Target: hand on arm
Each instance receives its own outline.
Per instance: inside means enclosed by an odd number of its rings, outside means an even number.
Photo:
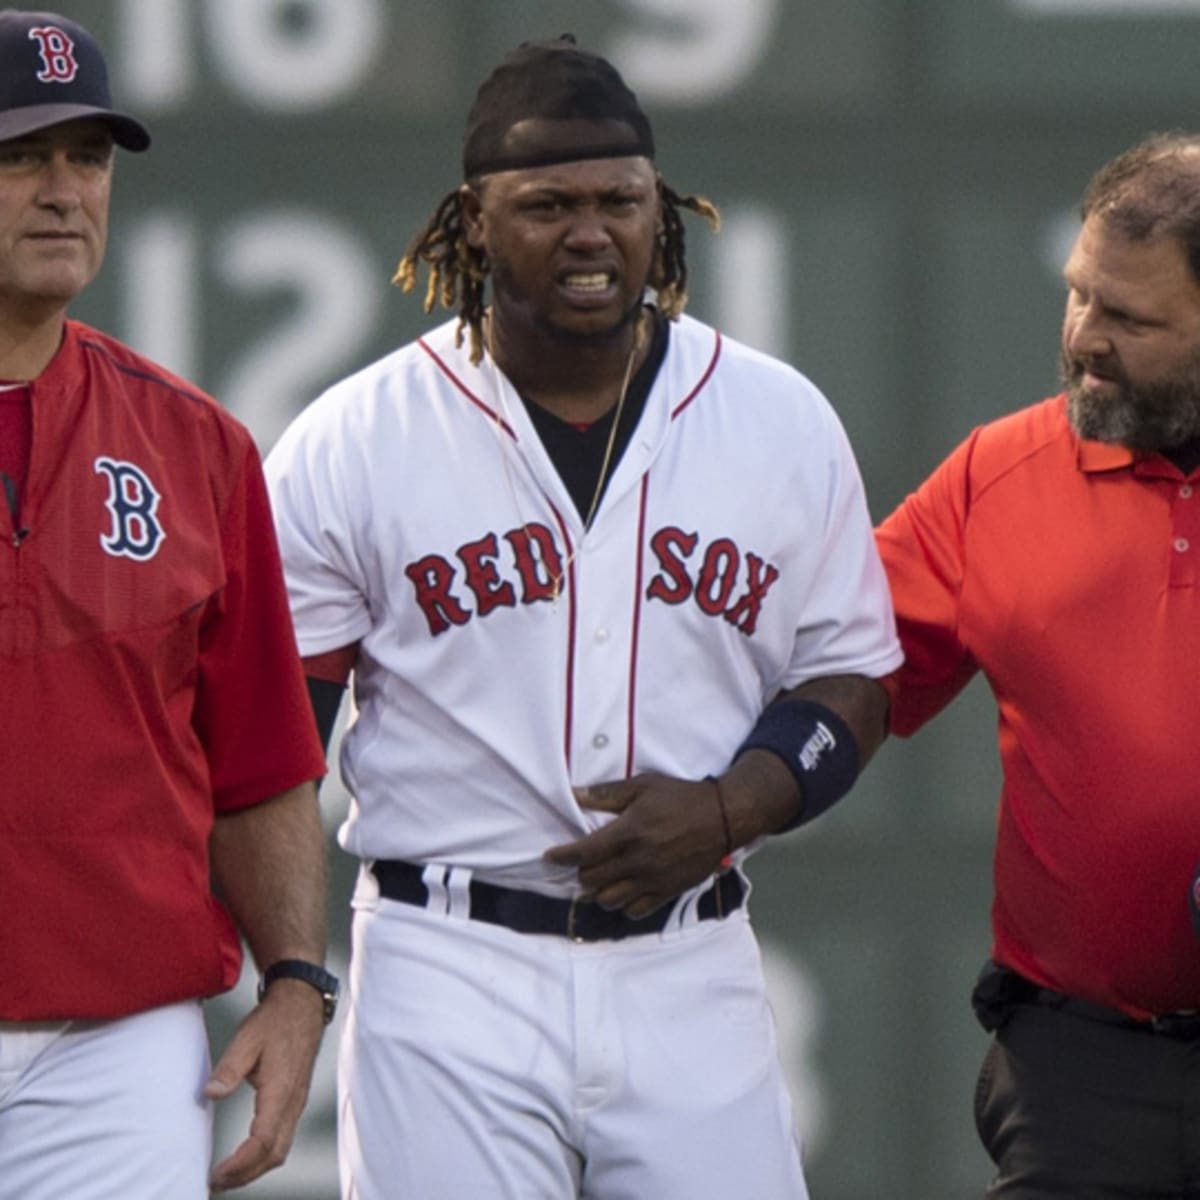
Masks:
[[[325,845],[314,784],[306,783],[250,808],[217,817],[210,842],[212,869],[217,888],[245,937],[260,971],[283,958],[323,964],[326,950],[327,875]],[[305,1104],[324,1025],[322,998],[316,989],[301,980],[281,979],[272,984],[260,1004],[247,1015],[214,1068],[204,1094],[214,1100],[224,1099],[245,1080],[256,1090],[254,1115],[247,1138],[212,1171],[211,1186],[215,1192],[242,1186],[285,1161]]]

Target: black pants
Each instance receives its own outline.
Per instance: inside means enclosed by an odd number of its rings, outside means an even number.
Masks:
[[[976,1090],[975,1115],[979,1136],[998,1169],[985,1197],[994,1200],[1200,1200],[1200,1040],[1179,1040],[1142,1030],[1121,1027],[1030,1004],[1016,1004],[997,1033],[983,1063]]]

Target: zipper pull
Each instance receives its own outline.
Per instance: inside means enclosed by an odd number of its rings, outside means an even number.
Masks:
[[[19,500],[15,481],[5,471],[0,471],[0,477],[12,520],[13,532],[11,539],[14,548],[19,548],[21,544],[29,534],[29,528],[19,525]]]

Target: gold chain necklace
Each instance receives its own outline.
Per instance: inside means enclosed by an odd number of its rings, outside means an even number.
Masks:
[[[584,521],[584,534],[590,528],[598,507],[610,469],[619,425],[643,340],[644,310],[640,310],[635,323],[632,345],[625,365],[622,382],[615,407],[597,482]],[[504,465],[506,481],[515,510],[523,528],[528,526],[512,475],[500,411],[500,399],[503,393],[498,391],[494,423]],[[552,586],[552,602],[556,603],[562,591],[563,582],[581,547],[576,545],[568,554],[557,573],[548,569]],[[485,344],[494,369],[502,374],[495,357],[491,320],[489,311],[485,333]]]

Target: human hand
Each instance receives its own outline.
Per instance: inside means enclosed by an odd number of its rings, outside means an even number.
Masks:
[[[244,1080],[256,1090],[254,1112],[247,1138],[227,1157],[213,1167],[210,1177],[211,1191],[220,1192],[243,1186],[286,1161],[307,1099],[314,1063],[324,1028],[322,998],[308,983],[282,978],[273,983],[261,1003],[246,1016],[215,1066],[203,1094],[216,1102],[233,1094]]]
[[[615,820],[577,840],[548,849],[543,858],[556,865],[577,868],[584,897],[609,910],[620,910],[632,918],[644,917],[719,871],[726,851],[725,829],[713,780],[686,781],[651,772],[624,781],[604,783],[574,790],[577,801],[585,809],[616,814]]]

